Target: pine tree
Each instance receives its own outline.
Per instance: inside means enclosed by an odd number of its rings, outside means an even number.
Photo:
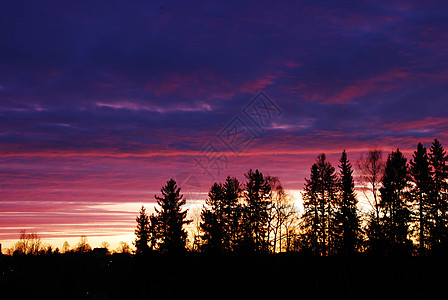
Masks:
[[[429,158],[432,174],[432,188],[430,192],[429,202],[431,207],[430,210],[430,217],[432,221],[430,237],[431,251],[434,253],[439,253],[447,249],[448,249],[448,240],[447,217],[446,213],[448,208],[448,164],[447,166],[448,157],[443,147],[437,139],[435,139],[430,150]]]
[[[303,194],[304,204],[303,228],[304,234],[302,239],[305,247],[316,255],[327,255],[331,254],[334,241],[334,230],[335,214],[334,209],[336,201],[337,187],[337,180],[334,167],[326,159],[325,154],[320,154],[311,169],[310,179],[304,179],[306,181]]]
[[[157,222],[157,234],[158,247],[161,252],[174,253],[182,252],[185,250],[187,238],[187,233],[183,226],[184,224],[188,224],[192,221],[186,219],[187,215],[187,210],[182,210],[182,206],[185,205],[186,201],[180,193],[181,189],[177,187],[177,182],[171,178],[161,190],[162,196],[160,197],[155,195],[156,200],[159,207],[155,207],[156,214],[154,218]]]
[[[382,183],[382,188],[380,189],[381,197],[380,205],[384,213],[382,217],[381,223],[388,245],[392,251],[410,251],[410,246],[411,242],[408,238],[411,213],[409,207],[407,191],[408,187],[409,175],[407,161],[399,149],[391,153],[388,157],[385,168]]]
[[[429,199],[432,182],[431,174],[429,164],[429,160],[426,149],[421,143],[418,143],[417,150],[414,151],[413,158],[410,162],[410,172],[412,180],[414,184],[412,191],[413,199],[416,203],[418,207],[418,227],[419,231],[418,235],[419,243],[419,254],[422,255],[426,254],[428,234],[428,227]]]
[[[339,181],[339,191],[336,215],[336,222],[335,226],[337,243],[335,243],[337,254],[350,255],[356,252],[360,245],[361,240],[360,235],[360,222],[357,210],[357,200],[354,188],[354,183],[352,166],[347,157],[345,150],[344,150],[340,158],[339,173],[340,180]]]
[[[146,214],[146,210],[144,206],[142,206],[136,219],[137,225],[137,226],[135,230],[136,239],[134,242],[134,244],[136,248],[136,253],[138,254],[147,253],[149,249],[148,243],[150,239],[150,221],[148,215]]]

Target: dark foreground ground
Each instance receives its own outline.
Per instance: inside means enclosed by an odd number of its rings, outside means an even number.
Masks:
[[[88,254],[68,254],[44,256],[4,256],[0,258],[0,299],[225,299],[242,298],[303,299],[351,296],[358,298],[395,298],[399,299],[420,297],[431,298],[444,298],[448,285],[447,275],[448,260],[444,258],[412,257],[399,257],[375,258],[363,256],[349,258],[333,257],[314,257],[299,255],[265,255],[229,256],[213,257],[194,254],[175,256],[152,255],[141,257],[126,255],[97,255],[89,252]]]

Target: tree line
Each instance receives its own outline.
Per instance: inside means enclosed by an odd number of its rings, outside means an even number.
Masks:
[[[382,151],[374,149],[362,155],[354,164],[359,175],[355,189],[354,167],[344,149],[336,169],[328,160],[324,153],[318,155],[311,168],[302,190],[302,201],[303,209],[299,210],[293,198],[283,188],[279,178],[263,174],[258,170],[249,170],[245,175],[245,181],[241,182],[235,177],[228,176],[224,182],[215,182],[209,189],[208,196],[197,220],[190,220],[187,216],[188,210],[183,208],[186,202],[175,180],[171,178],[161,190],[161,195],[155,195],[156,203],[155,212],[149,215],[143,205],[136,219],[135,239],[134,244],[136,254],[156,252],[161,253],[180,253],[188,251],[214,254],[235,253],[262,253],[299,252],[318,256],[341,255],[353,255],[359,253],[386,255],[439,255],[448,252],[448,155],[436,138],[428,150],[419,142],[409,163],[399,149],[392,151],[384,162]],[[6,253],[29,254],[46,254],[60,251],[44,244],[36,233],[27,233],[23,230],[17,243]],[[60,253],[74,252],[81,253],[93,251],[84,235],[73,249],[66,241]],[[122,241],[115,252],[122,253],[132,253],[131,247]],[[359,204],[358,193],[369,203],[367,209]],[[109,248],[110,244],[103,241],[101,248]],[[188,241],[187,225],[193,237]]]
[[[228,176],[224,182],[216,182],[211,186],[194,231],[191,251],[217,254],[228,253],[255,253],[300,252],[319,256],[340,255],[352,255],[358,253],[386,255],[438,255],[448,251],[448,156],[439,141],[435,139],[429,151],[419,142],[409,163],[399,149],[392,151],[383,163],[382,151],[375,149],[360,157],[356,164],[360,177],[357,188],[362,191],[370,206],[367,212],[360,209],[355,187],[354,168],[345,150],[342,152],[337,169],[328,161],[325,154],[319,154],[311,168],[309,178],[305,179],[302,195],[303,201],[303,212],[299,212],[291,197],[283,188],[279,178],[262,174],[259,170],[250,170],[245,174],[246,182],[239,182],[237,178]],[[187,218],[187,210],[182,208],[186,203],[174,179],[170,179],[161,190],[162,196],[155,196],[157,203],[154,214],[148,215],[142,206],[137,218],[136,239],[134,243],[137,254],[154,251],[167,253],[187,251],[187,232],[184,226],[193,222]]]
[[[8,255],[45,255],[69,253],[86,253],[91,252],[94,250],[88,242],[87,236],[81,235],[78,243],[76,243],[73,247],[65,240],[60,250],[59,247],[54,248],[51,244],[43,243],[40,236],[35,232],[28,233],[25,229],[20,230],[19,240],[10,248],[5,249],[5,253]],[[123,241],[121,241],[116,249],[112,250],[110,248],[110,243],[104,240],[100,245],[98,249],[106,250],[105,254],[116,253],[122,253],[131,254],[132,250],[129,244]]]

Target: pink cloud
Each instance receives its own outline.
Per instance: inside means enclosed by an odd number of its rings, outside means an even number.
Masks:
[[[442,117],[430,117],[428,116],[423,119],[419,120],[411,121],[400,121],[384,124],[378,124],[382,127],[395,132],[433,132],[437,129],[448,128],[448,118]]]
[[[207,192],[211,182],[194,163],[191,156],[198,155],[198,151],[180,151],[171,149],[157,152],[139,154],[112,152],[90,152],[79,155],[75,152],[47,153],[17,153],[13,156],[2,156],[1,160],[3,172],[0,176],[2,197],[7,203],[0,219],[0,234],[0,239],[17,239],[18,229],[25,228],[35,230],[44,237],[65,239],[83,234],[103,236],[106,241],[110,235],[132,233],[137,212],[117,209],[108,210],[107,206],[111,204],[139,203],[149,205],[154,204],[154,194],[160,194],[159,190],[164,183],[179,172],[190,172],[200,179],[202,196]],[[358,132],[348,133],[341,132],[335,131],[316,131],[314,135],[300,136],[284,133],[276,137],[275,143],[269,143],[262,137],[256,140],[252,146],[236,156],[230,151],[224,153],[230,158],[229,165],[216,180],[224,180],[227,175],[237,176],[243,182],[244,174],[250,168],[257,168],[266,174],[279,176],[287,189],[299,189],[303,187],[305,177],[309,177],[309,170],[317,155],[323,152],[327,154],[333,165],[337,166],[341,150],[346,149],[352,162],[359,158],[360,153],[368,150],[374,142],[382,147],[386,154],[391,150],[398,147],[403,150],[409,159],[418,141],[423,141],[428,147],[432,139],[419,139],[414,136],[377,138],[373,141],[361,139]],[[378,130],[397,128],[410,130],[424,126],[445,126],[446,118],[427,118],[422,120],[388,124]],[[188,188],[181,190],[188,197]],[[443,136],[441,142],[447,141],[447,136]]]
[[[246,93],[250,93],[252,94],[265,88],[268,86],[273,84],[275,79],[278,78],[278,75],[267,75],[256,79],[252,81],[247,82],[238,89],[242,92]]]
[[[293,61],[286,61],[285,64],[287,67],[292,68],[298,67],[302,65],[301,63]]]
[[[149,111],[153,111],[163,113],[175,111],[211,111],[211,106],[206,103],[192,103],[191,105],[185,104],[179,104],[171,106],[158,106],[147,104],[143,104],[135,102],[129,101],[115,101],[110,103],[100,102],[96,102],[96,105],[100,107],[107,107],[117,109],[124,109],[136,111],[143,110]]]
[[[377,93],[386,92],[404,86],[406,83],[406,79],[410,77],[410,73],[403,71],[396,70],[392,70],[383,74],[375,76],[369,78],[359,79],[354,80],[353,84],[344,87],[339,91],[332,95],[326,98],[326,103],[348,103],[353,99],[359,97],[367,95],[373,92]]]
[[[194,99],[230,99],[238,92],[254,94],[270,85],[274,84],[274,80],[286,74],[282,71],[277,71],[272,74],[258,76],[252,79],[246,79],[242,82],[229,78],[221,76],[209,71],[203,70],[195,73],[183,75],[176,73],[156,80],[152,79],[146,83],[144,89],[153,93],[158,96],[173,95],[187,97]],[[288,66],[297,66],[299,65],[291,61]]]
[[[144,87],[145,90],[155,94],[156,96],[173,95],[192,98],[190,99],[200,99],[205,100],[214,98],[223,99],[228,99],[234,96],[232,85],[226,78],[204,70],[203,71],[187,74],[173,73],[158,79],[153,78],[147,81]]]

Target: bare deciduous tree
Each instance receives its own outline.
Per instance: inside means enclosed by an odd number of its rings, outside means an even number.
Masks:
[[[200,228],[201,220],[201,209],[198,207],[194,207],[190,209],[190,219],[192,220],[190,232],[191,236],[191,243],[190,247],[191,251],[196,252],[200,250],[201,244],[201,226]]]
[[[63,244],[62,249],[62,253],[66,253],[70,251],[70,246],[68,242],[66,240]]]
[[[80,240],[77,245],[75,251],[79,253],[81,253],[88,252],[92,250],[91,246],[88,244],[87,237],[84,235],[83,234],[80,238]]]
[[[378,149],[373,149],[368,151],[366,155],[362,154],[360,158],[357,162],[357,166],[360,172],[360,182],[364,184],[364,188],[370,190],[373,198],[373,204],[369,196],[365,193],[366,198],[370,206],[374,209],[376,222],[379,223],[380,219],[380,215],[378,197],[378,193],[381,183],[382,176],[384,169],[384,164],[382,158],[382,151]]]
[[[110,249],[110,243],[106,241],[103,241],[100,245],[101,248],[103,248],[107,249],[107,253],[110,253],[109,247]]]
[[[286,238],[288,242],[288,232],[295,216],[298,215],[290,196],[283,188],[278,177],[267,176],[267,180],[271,187],[271,203],[268,210],[269,216],[269,226],[270,230],[269,235],[269,241],[271,245],[273,253],[282,251],[282,240]],[[285,232],[281,232],[283,228],[285,228]]]
[[[19,241],[15,244],[14,251],[15,251],[22,254],[38,254],[42,247],[42,243],[40,238],[36,232],[33,232],[28,234],[25,229],[21,229],[23,230],[20,230],[20,234]]]
[[[115,251],[117,253],[126,253],[130,254],[132,252],[130,247],[129,244],[123,241],[122,240],[119,244],[119,245]]]

